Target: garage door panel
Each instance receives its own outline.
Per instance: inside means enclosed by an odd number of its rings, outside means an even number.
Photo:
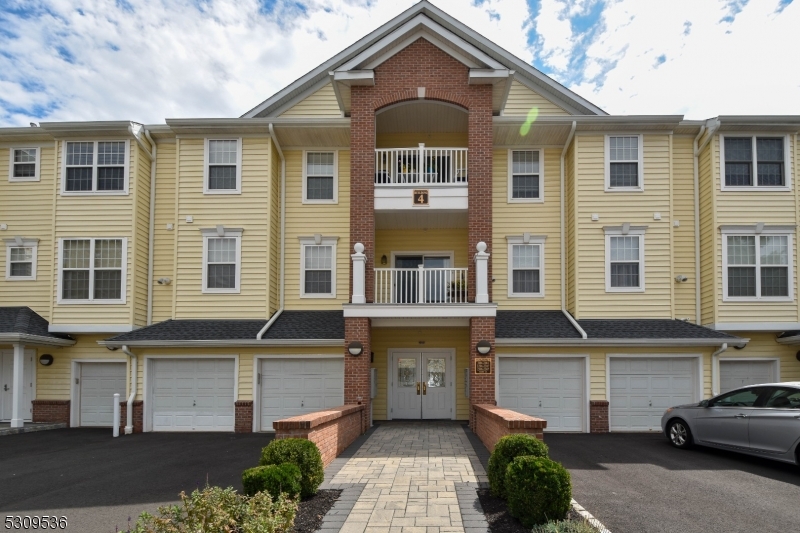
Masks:
[[[80,364],[79,397],[80,425],[92,427],[111,427],[113,423],[114,410],[113,405],[115,392],[119,394],[122,399],[126,396],[126,380],[127,366],[124,362],[116,363],[95,363],[88,362]]]
[[[720,392],[723,393],[738,388],[746,386],[764,383],[769,383],[778,381],[776,374],[776,365],[774,361],[720,361]]]

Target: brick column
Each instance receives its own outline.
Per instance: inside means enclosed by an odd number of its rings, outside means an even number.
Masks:
[[[32,422],[37,423],[64,423],[70,428],[70,400],[32,400]]]
[[[609,402],[605,400],[590,400],[590,433],[609,433]]]
[[[495,396],[495,326],[495,317],[472,317],[470,322],[470,426],[474,431],[476,415],[473,405],[496,405]],[[492,359],[491,374],[475,374],[475,359],[484,357]],[[480,355],[477,351],[476,344],[482,340],[487,340],[493,345],[490,352],[484,356]]]
[[[143,400],[135,400],[133,403],[133,433],[143,433]],[[122,401],[120,404],[120,435],[124,435],[124,430],[127,424],[127,401]]]
[[[492,108],[492,89],[490,85],[478,85],[470,87],[470,98],[468,123],[468,257],[474,257],[477,243],[482,241],[487,244],[487,251],[491,254],[493,250],[492,245],[492,169],[493,147]],[[470,260],[468,273],[469,301],[475,302],[475,264]],[[489,301],[492,301],[492,262],[491,256],[488,263]]]
[[[344,378],[344,401],[346,405],[356,405],[360,402],[365,407],[362,413],[362,433],[369,429],[370,405],[370,363],[371,339],[370,322],[368,318],[345,318],[345,336],[344,355],[345,359]],[[363,350],[360,356],[354,356],[349,353],[348,345],[355,340],[361,342]]]
[[[350,208],[350,244],[362,243],[365,248],[366,261],[365,266],[365,294],[366,302],[370,303],[374,301],[374,274],[375,240],[374,194],[375,146],[375,113],[372,87],[354,86],[351,90],[351,159]],[[352,264],[351,262],[349,298],[352,296]]]
[[[248,401],[235,401],[235,425],[234,429],[235,433],[252,433],[253,423],[253,400]]]

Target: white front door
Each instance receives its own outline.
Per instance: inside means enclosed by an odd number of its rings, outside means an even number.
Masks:
[[[13,395],[13,374],[14,354],[13,350],[0,350],[0,420],[5,421],[9,421],[12,417]],[[23,360],[23,383],[24,387],[23,396],[22,417],[24,421],[32,421],[33,381],[35,350],[25,350]]]
[[[454,387],[453,356],[451,350],[445,351],[393,351],[390,358],[391,368],[391,419],[453,419],[453,395]]]
[[[81,363],[79,384],[80,390],[80,426],[101,427],[111,427],[113,423],[114,394],[119,392],[121,401],[125,401],[126,385],[126,363]]]
[[[740,361],[726,360],[719,362],[720,380],[720,393],[724,393],[738,388],[756,384],[771,383],[778,381],[776,374],[776,361]]]

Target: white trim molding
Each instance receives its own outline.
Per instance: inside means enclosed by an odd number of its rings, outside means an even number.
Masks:
[[[5,239],[6,247],[6,268],[5,279],[8,281],[35,281],[37,278],[37,264],[38,248],[39,238],[34,238],[14,237]],[[27,276],[11,276],[11,268],[12,263],[11,256],[12,250],[18,248],[31,248],[31,275]],[[29,261],[13,261],[16,263],[26,263]]]
[[[763,332],[781,332],[795,330],[800,330],[800,322],[773,322],[766,321],[762,322],[724,322],[708,324],[704,326],[717,331],[740,331]]]
[[[58,255],[57,259],[58,263],[57,304],[62,305],[101,304],[126,304],[126,296],[128,277],[127,278],[128,256],[127,251],[128,237],[65,237],[58,239]],[[95,248],[97,240],[105,240],[112,241],[117,240],[121,241],[122,250],[121,265],[121,274],[120,299],[94,299],[95,269]],[[90,241],[89,263],[89,280],[88,299],[64,299],[63,297],[64,261],[63,263],[64,254],[63,249],[64,241],[74,241]]]
[[[643,142],[643,134],[619,133],[612,133],[604,135],[604,192],[644,192],[644,177],[643,154],[644,149]],[[613,162],[628,163],[637,163],[638,177],[638,185],[631,187],[612,187],[610,183],[611,166],[610,149],[610,139],[613,137],[628,137],[637,139],[637,158],[628,160],[616,160]]]
[[[47,331],[51,333],[76,334],[97,334],[101,333],[118,334],[128,333],[141,328],[139,326],[128,324],[112,324],[93,323],[89,324],[50,324]]]
[[[605,292],[622,293],[645,293],[645,233],[648,226],[631,226],[628,222],[620,226],[604,226],[603,228],[605,235]],[[638,237],[639,245],[639,287],[611,287],[611,238],[613,237]]]
[[[465,303],[463,304],[371,304],[367,305],[359,304],[342,304],[344,318],[353,317],[380,318],[458,318],[481,317],[496,317],[497,303],[481,304]]]
[[[545,190],[544,186],[545,164],[545,151],[542,147],[532,148],[508,149],[508,154],[507,169],[508,173],[507,188],[507,203],[543,203]],[[534,198],[513,198],[513,179],[514,175],[513,166],[513,154],[516,152],[536,152],[538,157],[538,173],[538,197]]]
[[[61,144],[62,148],[61,159],[61,175],[60,194],[63,196],[120,196],[129,194],[130,174],[130,162],[131,152],[129,139],[111,139],[95,140],[69,139],[63,140]],[[120,142],[124,143],[124,161],[123,170],[124,184],[122,190],[97,190],[98,166],[98,144],[102,142],[105,143]],[[67,153],[68,145],[72,143],[81,143],[86,142],[93,143],[92,164],[91,163],[92,175],[92,189],[83,191],[69,191],[66,189],[67,175]],[[91,165],[69,165],[72,166],[88,167]],[[118,165],[108,165],[111,166],[120,166]]]
[[[533,235],[526,233],[522,235],[506,236],[508,254],[507,259],[507,292],[509,298],[541,298],[545,296],[545,247],[546,235]],[[531,293],[517,293],[513,291],[513,283],[514,259],[513,252],[514,246],[534,246],[538,247],[539,253],[539,263],[538,267],[539,275],[539,291]]]
[[[792,174],[791,169],[791,156],[793,149],[789,134],[780,133],[772,134],[768,132],[754,133],[719,134],[719,167],[720,189],[727,192],[780,191],[791,191]],[[752,143],[751,162],[751,177],[753,184],[748,186],[727,186],[725,182],[725,166],[726,162],[725,149],[725,137],[740,138],[750,138]],[[784,172],[784,186],[758,186],[758,171],[757,138],[783,138]]]
[[[337,250],[338,236],[324,236],[318,234],[308,237],[304,236],[298,237],[300,244],[300,264],[298,265],[300,269],[300,283],[299,292],[300,298],[337,298],[337,292],[336,282],[337,276]],[[309,246],[331,247],[331,289],[330,293],[305,293],[305,280],[306,270],[305,266],[306,250]]]
[[[41,146],[34,146],[26,145],[24,146],[13,146],[9,148],[9,167],[8,182],[36,182],[40,181],[40,174]],[[24,177],[14,177],[14,171],[15,165],[20,164],[30,164],[34,163],[34,176]],[[33,163],[29,161],[17,162],[14,161],[16,151],[21,151],[24,150],[35,150],[35,155]]]
[[[722,235],[721,243],[722,265],[722,302],[790,302],[794,300],[794,247],[793,238],[796,228],[790,225],[774,225],[768,226],[762,223],[752,225],[724,225],[719,227]],[[754,237],[754,246],[755,264],[741,266],[755,269],[755,296],[728,296],[728,238],[737,236],[748,237]],[[762,236],[786,237],[787,243],[787,265],[768,265],[778,267],[787,267],[787,288],[788,292],[786,296],[761,296],[761,249],[760,240]]]
[[[242,137],[204,137],[204,144],[203,181],[203,190],[204,194],[213,195],[241,194],[242,184]],[[236,187],[233,189],[209,189],[209,156],[210,154],[209,145],[210,141],[236,141]]]
[[[302,169],[302,204],[338,204],[338,173],[339,149],[313,149],[311,150],[303,150]],[[308,164],[307,157],[311,153],[333,154],[333,172],[332,199],[307,199]]]
[[[202,253],[202,279],[201,292],[204,294],[236,294],[240,293],[241,287],[241,253],[243,228],[228,228],[218,224],[217,228],[200,228],[203,240]],[[209,239],[228,239],[226,238],[235,239],[235,279],[233,288],[208,288],[208,245]]]

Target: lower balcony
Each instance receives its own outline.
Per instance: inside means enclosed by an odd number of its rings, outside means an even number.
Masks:
[[[379,304],[448,304],[467,303],[467,268],[425,268],[421,266],[417,268],[375,268],[374,303]]]

